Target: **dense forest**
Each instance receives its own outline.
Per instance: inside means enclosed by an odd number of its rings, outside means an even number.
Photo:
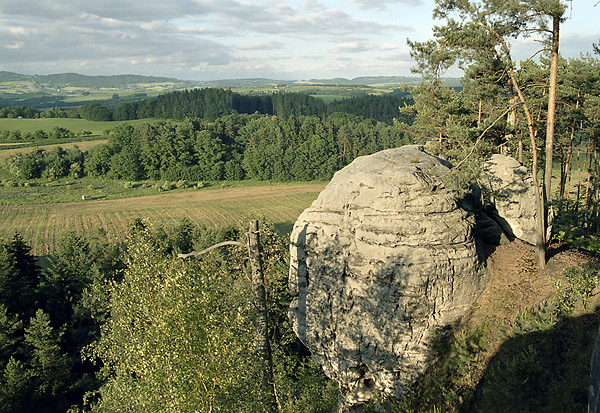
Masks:
[[[126,408],[132,411],[261,411],[259,361],[254,357],[252,317],[254,307],[247,297],[250,292],[244,249],[232,247],[222,248],[201,259],[184,261],[175,257],[174,253],[208,246],[220,241],[243,238],[238,229],[226,228],[218,230],[193,227],[186,219],[174,228],[151,228],[141,221],[132,222],[126,243],[110,244],[101,235],[85,239],[72,234],[66,235],[45,269],[40,268],[25,242],[18,235],[0,243],[0,399],[0,412],[121,411]],[[285,411],[327,411],[336,404],[337,388],[329,382],[292,332],[287,315],[287,242],[266,224],[261,227],[261,242],[264,253],[264,272],[268,279],[270,330],[279,404]]]
[[[140,99],[122,103],[118,99],[113,106],[93,102],[87,103],[78,108],[68,110],[58,107],[43,111],[22,105],[0,108],[0,118],[72,117],[96,121],[118,121],[150,118],[183,120],[188,119],[200,119],[212,121],[222,116],[232,114],[252,114],[256,113],[284,117],[306,115],[314,115],[323,118],[338,112],[347,113],[391,124],[394,118],[406,120],[410,118],[400,113],[399,108],[412,103],[410,96],[393,94],[381,95],[367,95],[362,97],[337,100],[326,106],[322,100],[302,93],[277,93],[265,95],[244,95],[224,89],[205,88],[171,92],[152,98]]]
[[[253,179],[280,181],[326,179],[357,156],[409,143],[402,132],[392,126],[369,120],[361,120],[348,114],[337,114],[324,119],[314,116],[269,116],[255,115],[227,115],[210,122],[197,120],[182,123],[158,122],[132,126],[125,123],[111,131],[107,144],[95,147],[84,153],[75,148],[67,150],[59,148],[51,150],[38,149],[27,153],[15,155],[8,160],[8,168],[15,178],[23,179],[97,176],[135,181],[146,179],[175,181],[179,180],[204,181]]]

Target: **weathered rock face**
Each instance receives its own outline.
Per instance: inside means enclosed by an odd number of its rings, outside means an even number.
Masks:
[[[590,363],[591,379],[591,383],[589,387],[588,398],[588,413],[600,413],[600,332],[599,332],[594,349]]]
[[[507,234],[534,245],[536,241],[536,203],[535,190],[531,173],[515,159],[505,155],[493,154],[483,165],[483,177],[481,181],[483,189],[486,190],[495,209],[493,218],[499,223]]]
[[[291,236],[290,288],[294,298],[289,309],[295,332],[320,363],[328,376],[338,382],[347,406],[368,401],[377,390],[390,397],[399,397],[427,366],[428,351],[434,329],[457,322],[467,311],[482,291],[488,279],[487,270],[480,264],[472,234],[474,219],[458,206],[456,193],[445,188],[439,177],[449,171],[445,162],[424,152],[422,147],[414,145],[384,151],[359,158],[337,173],[315,202],[298,217]]]

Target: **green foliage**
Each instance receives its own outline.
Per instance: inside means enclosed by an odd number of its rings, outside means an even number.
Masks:
[[[128,244],[127,265],[122,280],[110,282],[109,316],[102,328],[102,337],[85,352],[91,358],[98,357],[106,382],[100,389],[93,411],[145,410],[209,411],[214,410],[239,411],[260,411],[260,377],[258,361],[254,354],[253,311],[245,249],[232,247],[221,248],[192,261],[183,261],[173,257],[171,251],[186,249],[193,243],[198,248],[203,248],[225,239],[236,239],[240,231],[232,229],[221,231],[194,228],[189,221],[183,221],[173,230],[152,229],[139,220],[132,224]],[[278,399],[283,411],[330,411],[337,401],[337,387],[327,380],[292,332],[287,315],[289,296],[287,292],[287,243],[273,231],[272,225],[262,225],[261,240],[269,301],[270,324]]]
[[[293,331],[288,312],[291,299],[288,288],[288,278],[289,260],[287,239],[276,234],[272,225],[261,220],[261,243],[263,254],[263,270],[266,275],[270,334],[273,357],[275,384],[279,403],[283,412],[329,412],[334,410],[338,400],[338,384],[326,378],[319,364],[313,359],[308,351],[301,343]]]
[[[0,304],[4,305],[9,314],[17,315],[21,321],[27,322],[41,303],[38,295],[38,291],[42,275],[39,268],[35,263],[35,259],[30,253],[30,248],[19,234],[15,234],[11,239],[0,243]]]
[[[410,119],[401,113],[399,108],[412,104],[412,98],[399,98],[389,94],[380,96],[368,95],[361,97],[354,97],[341,100],[335,100],[327,106],[327,114],[343,113],[350,114],[383,122],[389,125],[393,124],[393,119],[402,120],[407,123],[410,123]]]
[[[30,107],[24,106],[9,106],[11,107],[0,108],[0,118],[18,118],[20,117],[25,118],[38,118],[40,115],[40,111],[36,109]]]
[[[28,375],[32,383],[28,384],[33,387],[37,397],[42,398],[47,398],[61,393],[65,391],[65,386],[70,374],[71,363],[67,355],[62,353],[60,343],[64,332],[60,330],[55,330],[50,324],[50,316],[41,309],[37,309],[35,316],[31,318],[30,325],[25,330],[24,339],[30,353]]]
[[[564,243],[574,248],[589,252],[596,255],[600,255],[600,218],[595,212],[593,208],[581,208],[566,201],[559,201],[554,204],[556,211],[556,215],[552,225],[552,230],[553,240]]]
[[[194,246],[200,236],[199,233],[200,232],[192,223],[188,218],[183,218],[175,228],[172,237],[172,242],[175,252],[180,253],[188,253],[194,250]]]
[[[545,411],[585,411],[587,404],[587,383],[580,378],[589,370],[589,362],[596,336],[597,316],[587,315],[576,318],[558,317],[560,309],[556,303],[547,301],[542,303],[538,309],[520,312],[513,323],[513,329],[489,364],[481,382],[476,404],[481,411],[499,412],[512,411],[530,412]]]
[[[474,396],[477,377],[474,377],[474,372],[481,360],[481,355],[486,349],[486,331],[480,328],[469,331],[461,331],[454,333],[438,330],[431,356],[433,360],[431,367],[408,391],[406,396],[399,401],[389,402],[395,412],[443,412],[460,411],[461,405],[468,405]]]
[[[102,338],[93,348],[93,353],[102,360],[107,381],[100,391],[101,399],[95,409],[120,411],[126,406],[135,410],[194,410],[207,411],[218,408],[247,406],[251,411],[253,400],[257,399],[254,386],[249,386],[257,372],[252,357],[252,327],[248,314],[250,309],[245,288],[247,283],[240,263],[231,262],[239,267],[237,272],[230,272],[230,268],[223,263],[204,261],[197,265],[165,256],[165,245],[145,227],[138,225],[129,239],[127,265],[122,281],[113,284],[110,301],[111,316],[103,328]]]
[[[589,314],[573,317],[573,310],[576,304],[575,299],[581,298],[584,303],[592,289],[597,285],[597,270],[594,266],[585,265],[579,268],[568,268],[565,272],[565,281],[553,280],[558,292],[555,297],[542,301],[537,308],[520,311],[512,322],[512,328],[495,356],[490,362],[480,384],[480,391],[476,400],[477,406],[483,411],[497,412],[512,411],[532,412],[537,411],[583,411],[587,405],[587,383],[581,380],[582,375],[589,370],[589,362],[596,337],[597,315]]]
[[[0,383],[0,402],[1,406],[0,411],[5,412],[12,412],[19,411],[25,408],[28,399],[31,395],[31,391],[29,379],[29,375],[21,362],[13,357],[11,357],[6,365],[2,373]]]
[[[493,365],[487,372],[485,379],[486,385],[483,390],[483,397],[484,403],[482,407],[487,411],[522,411],[529,412],[538,411],[545,405],[545,401],[541,396],[551,382],[550,377],[551,372],[544,360],[547,354],[541,354],[536,347],[530,345],[520,349],[516,349],[514,354],[502,361]]]
[[[98,383],[93,376],[93,365],[82,362],[80,352],[97,333],[98,326],[94,322],[91,312],[83,305],[84,292],[94,281],[109,277],[110,273],[118,267],[118,248],[102,247],[99,241],[88,242],[72,235],[61,242],[61,248],[51,260],[49,269],[42,271],[35,264],[35,258],[29,254],[29,248],[17,234],[13,239],[0,245],[0,263],[2,285],[0,303],[0,411],[37,411],[58,412],[65,411],[72,405],[81,404],[84,393],[97,388]]]
[[[567,268],[565,271],[565,276],[567,281],[571,287],[573,292],[583,303],[585,309],[587,306],[587,302],[591,296],[593,291],[597,286],[600,280],[597,265],[592,263],[588,263],[576,268]]]
[[[87,103],[77,110],[81,117],[88,120],[99,121],[111,121],[113,117],[112,111],[105,107],[97,103]]]
[[[593,263],[588,263],[577,267],[572,267],[566,268],[564,272],[565,280],[559,278],[551,279],[557,290],[557,301],[559,314],[563,316],[569,315],[579,300],[583,305],[584,309],[587,308],[587,301],[591,298],[593,290],[597,287],[600,281],[597,264]]]
[[[14,177],[26,180],[40,178],[44,178],[52,180],[64,177],[79,178],[83,176],[84,156],[82,152],[76,147],[66,150],[58,146],[57,148],[50,150],[37,149],[33,151],[14,155],[8,159],[8,168]]]
[[[225,179],[300,180],[328,179],[333,173],[358,156],[401,145],[409,142],[399,130],[384,124],[347,117],[334,116],[325,120],[312,116],[273,117],[254,115],[232,115],[218,119],[213,123],[188,122],[175,124],[163,122],[134,125],[123,124],[112,129],[108,144],[90,149],[86,155],[83,164],[83,172],[93,176],[104,176],[117,179],[136,180],[146,179],[172,181],[217,181]],[[14,173],[23,175],[25,168],[16,159],[12,162]],[[46,165],[34,169],[34,164],[30,168],[35,170],[27,175],[33,177],[40,175]]]

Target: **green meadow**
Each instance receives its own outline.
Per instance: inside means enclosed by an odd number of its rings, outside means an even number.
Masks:
[[[22,119],[21,119],[0,118],[0,130],[13,131],[18,130],[24,133],[29,132],[34,132],[38,130],[42,130],[49,133],[54,127],[60,127],[68,129],[77,134],[86,131],[92,132],[92,135],[103,135],[105,131],[111,129],[120,124],[124,121],[109,121],[105,122],[99,121],[91,121],[83,119],[59,118]],[[139,120],[135,120],[125,122],[132,124],[139,123],[146,123],[152,120],[148,119],[143,119]]]

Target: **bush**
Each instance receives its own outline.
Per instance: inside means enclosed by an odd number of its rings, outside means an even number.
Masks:
[[[599,277],[597,265],[593,263],[587,263],[576,267],[570,267],[565,269],[565,281],[558,279],[550,279],[558,291],[557,298],[558,310],[561,315],[569,315],[575,306],[576,301],[580,300],[583,305],[584,309],[587,309],[587,303],[593,292],[599,282]]]
[[[560,201],[555,204],[556,215],[552,225],[553,229],[552,240],[565,243],[570,246],[596,255],[600,255],[600,218],[592,208],[586,209],[577,206],[564,201]]]

